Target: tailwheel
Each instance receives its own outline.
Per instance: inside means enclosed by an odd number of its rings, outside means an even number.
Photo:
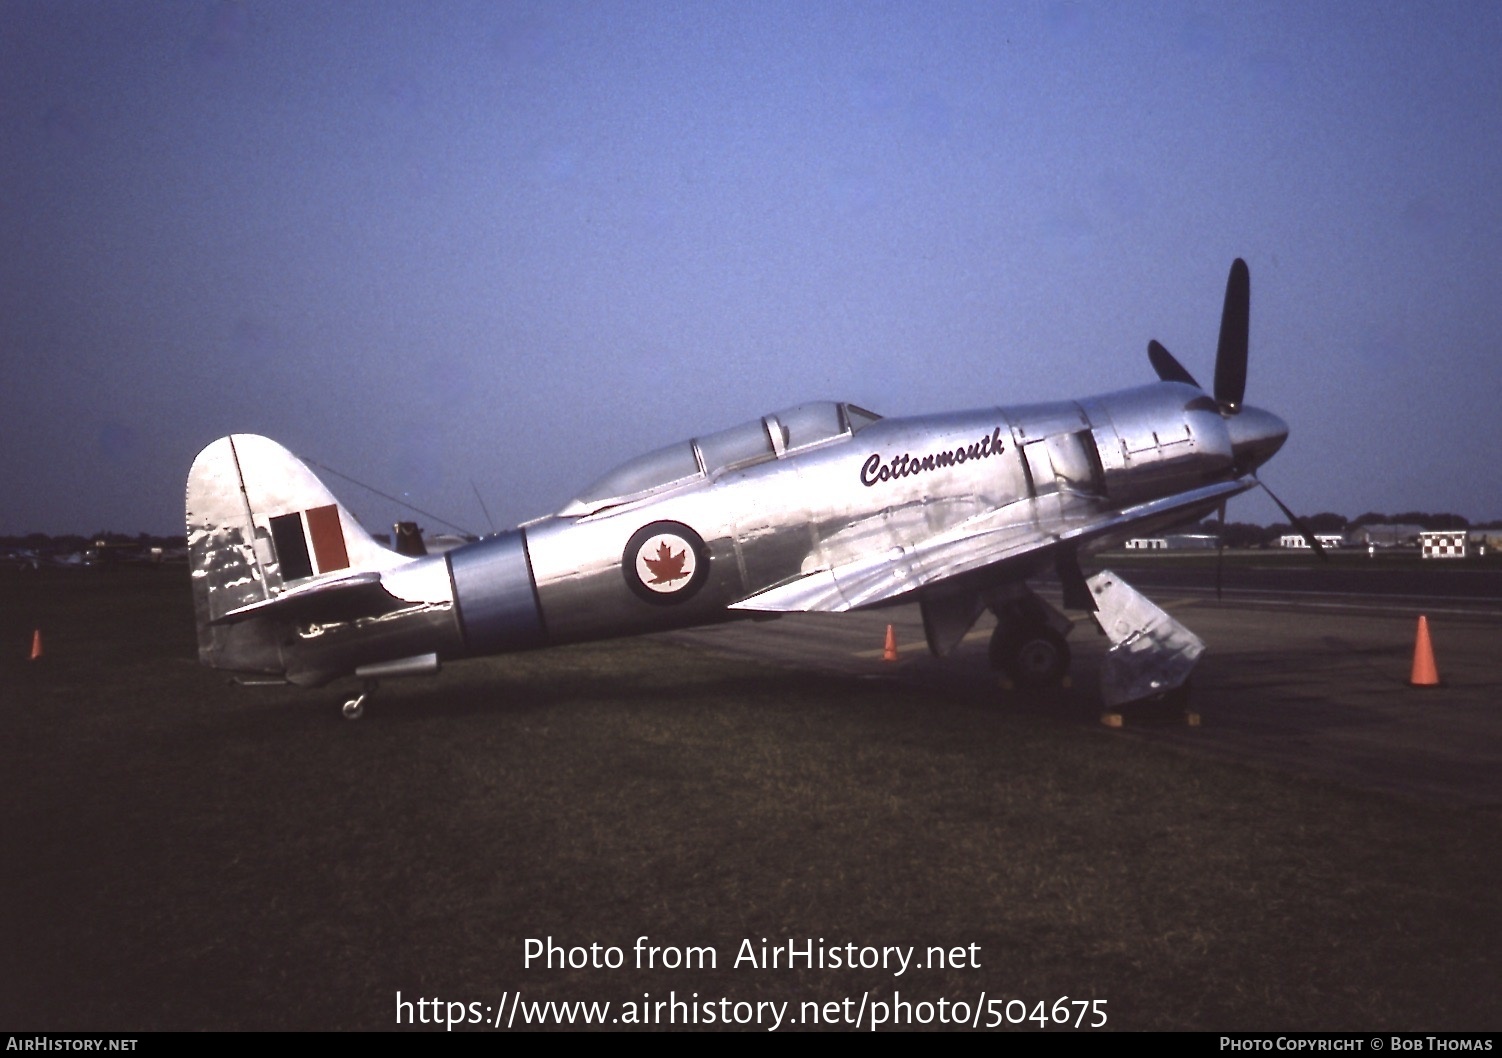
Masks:
[[[342,715],[347,720],[359,720],[363,715],[365,704],[377,687],[376,680],[367,680],[360,694],[344,702],[342,708]]]
[[[1069,646],[1061,635],[1049,627],[1043,625],[1020,630],[1006,630],[1000,625],[993,634],[989,650],[992,667],[1006,673],[1016,687],[1028,689],[1040,689],[1061,685],[1068,673],[1072,658]]]

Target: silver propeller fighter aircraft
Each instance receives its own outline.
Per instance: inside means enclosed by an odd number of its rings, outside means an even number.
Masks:
[[[1288,428],[1276,415],[1242,404],[1246,373],[1249,291],[1248,268],[1237,259],[1227,285],[1212,396],[1156,341],[1148,351],[1160,382],[1079,400],[887,419],[847,403],[812,402],[640,456],[607,473],[554,514],[434,556],[407,557],[378,544],[301,461],[271,439],[242,433],[217,439],[197,456],[187,479],[186,511],[200,660],[245,682],[285,682],[313,688],[349,675],[367,682],[343,708],[354,719],[379,678],[435,672],[442,661],[790,612],[835,611],[917,601],[931,651],[946,655],[988,608],[998,618],[990,649],[992,663],[1020,686],[1043,686],[1061,681],[1070,665],[1069,620],[1031,590],[1027,579],[1053,570],[1063,585],[1063,607],[1089,612],[1112,642],[1102,674],[1103,694],[1111,705],[1180,691],[1204,646],[1192,633],[1108,572],[1084,578],[1079,555],[1198,518],[1259,483],[1253,473],[1283,445]]]

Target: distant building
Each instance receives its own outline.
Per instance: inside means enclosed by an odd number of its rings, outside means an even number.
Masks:
[[[1217,537],[1212,534],[1183,533],[1185,534],[1170,534],[1160,537],[1131,538],[1126,541],[1124,547],[1129,550],[1196,550],[1215,549],[1218,545]]]
[[[1385,524],[1373,523],[1360,527],[1350,532],[1350,540],[1353,545],[1365,547],[1387,548],[1396,547],[1417,547],[1420,534],[1424,531],[1422,526],[1407,524]]]
[[[1450,530],[1448,531],[1422,531],[1419,538],[1423,558],[1465,558],[1467,554],[1467,530]]]
[[[1169,549],[1178,550],[1214,550],[1219,544],[1218,538],[1214,534],[1196,533],[1184,533],[1182,534],[1170,534],[1165,537]]]
[[[441,554],[465,544],[473,542],[479,538],[474,536],[451,533],[441,533],[427,539],[426,544],[429,554]]]
[[[1279,537],[1277,546],[1281,548],[1294,549],[1311,549],[1308,540],[1301,534],[1285,534]],[[1344,546],[1345,538],[1343,534],[1313,534],[1315,538],[1322,547],[1334,549]]]
[[[1478,555],[1484,555],[1490,552],[1495,553],[1502,550],[1502,529],[1471,529],[1467,533],[1468,548]]]

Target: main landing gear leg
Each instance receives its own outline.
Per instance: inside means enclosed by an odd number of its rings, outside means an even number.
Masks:
[[[991,604],[999,622],[991,638],[989,651],[992,667],[1008,678],[1016,688],[1039,689],[1058,686],[1066,681],[1073,656],[1065,638],[1072,626],[1070,621],[1024,586],[1021,591]]]
[[[363,714],[365,704],[377,688],[378,684],[375,679],[368,679],[363,682],[361,693],[343,703],[342,714],[346,720],[359,720]]]

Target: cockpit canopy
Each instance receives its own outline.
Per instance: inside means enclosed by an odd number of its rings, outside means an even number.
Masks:
[[[848,438],[882,417],[852,404],[825,401],[805,403],[713,434],[672,445],[635,458],[619,466],[592,484],[557,513],[563,517],[580,517],[663,490],[736,470]]]

